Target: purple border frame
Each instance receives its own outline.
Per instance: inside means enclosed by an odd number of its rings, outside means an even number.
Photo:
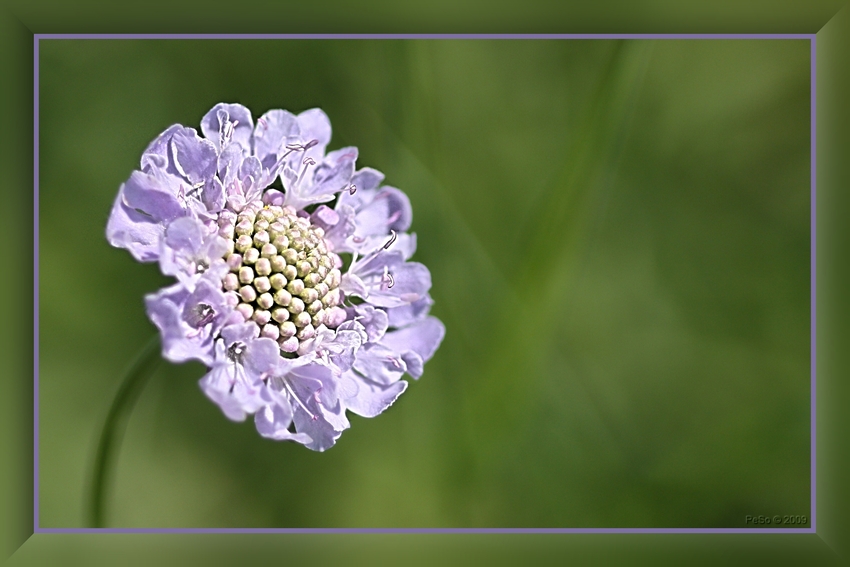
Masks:
[[[35,247],[33,304],[34,308],[34,439],[34,533],[167,533],[184,534],[207,533],[282,533],[297,534],[314,533],[343,534],[378,533],[420,533],[425,534],[446,533],[469,534],[489,533],[493,534],[570,533],[611,533],[754,534],[816,533],[816,279],[816,34],[810,34],[34,34],[34,243]],[[179,529],[135,528],[43,528],[39,526],[39,222],[39,42],[44,39],[147,39],[256,40],[285,39],[340,40],[461,39],[520,40],[667,39],[734,39],[783,40],[806,39],[811,41],[810,113],[811,129],[810,152],[810,203],[811,215],[810,238],[810,331],[811,335],[810,434],[811,515],[810,528],[183,528]]]

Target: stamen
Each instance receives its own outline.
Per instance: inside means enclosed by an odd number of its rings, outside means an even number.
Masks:
[[[189,197],[194,196],[199,193],[200,189],[204,187],[205,183],[204,180],[193,185],[189,191],[185,193],[184,197]],[[181,192],[183,189],[182,184],[181,186]]]
[[[355,184],[351,184],[348,189],[349,195],[354,195],[357,189],[356,185]]]
[[[235,342],[229,347],[227,352],[228,358],[236,363],[241,363],[241,359],[244,352],[245,346],[242,342]]]
[[[235,386],[235,384],[238,378],[237,371],[237,364],[238,363],[234,362],[233,369],[233,376],[230,387],[229,392],[231,394],[233,393]],[[231,346],[231,349],[235,346],[240,343],[235,343],[235,344]]]
[[[310,165],[314,165],[317,163],[312,158],[306,157],[303,161],[303,166],[302,170],[297,179],[295,185],[297,188],[300,184],[307,170]]]
[[[231,139],[236,126],[238,125],[239,121],[232,121],[232,122],[227,119],[222,130],[220,140],[220,144],[223,148]]]
[[[359,244],[365,241],[365,238],[363,237],[356,236],[352,236],[352,241]]]
[[[387,266],[384,266],[384,271],[383,275],[381,279],[381,290],[386,291],[387,289],[391,289],[394,285],[394,281],[393,277],[389,272]]]
[[[305,151],[309,149],[318,144],[318,140],[315,139],[308,142],[307,144],[303,145],[296,143],[286,144],[285,148],[291,151]]]
[[[260,117],[262,118],[258,118],[258,123],[262,126],[263,130],[264,130],[268,129],[268,125],[264,118]]]
[[[402,367],[399,361],[396,357],[387,357],[387,360],[391,362],[395,368],[399,369],[403,368]]]
[[[383,245],[383,249],[389,249],[390,246],[396,241],[397,237],[396,231],[395,230],[391,230],[391,236],[390,240]]]
[[[284,386],[291,396],[298,404],[311,418],[314,421],[318,419],[301,401],[295,394],[288,382],[288,381],[284,380]]]
[[[194,320],[186,321],[192,326],[199,330],[203,327],[212,322],[215,316],[215,311],[209,304],[197,304],[193,310],[195,317],[191,318]]]
[[[329,358],[329,352],[327,348],[320,347],[315,350],[316,355],[327,365],[330,365]]]

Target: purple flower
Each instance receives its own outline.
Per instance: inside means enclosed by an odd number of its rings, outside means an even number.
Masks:
[[[372,168],[354,169],[358,153],[354,147],[325,152],[332,135],[329,119],[319,108],[296,114],[274,109],[255,120],[244,105],[217,104],[201,120],[200,131],[177,124],[166,129],[143,153],[140,166],[120,188],[107,225],[107,238],[113,246],[127,248],[138,261],[158,263],[163,274],[175,277],[178,282],[146,297],[147,313],[161,333],[163,356],[174,363],[198,359],[210,368],[199,384],[230,420],[241,421],[253,414],[257,431],[266,438],[299,442],[318,452],[330,448],[349,425],[346,410],[371,418],[381,413],[406,390],[405,373],[417,379],[445,336],[444,325],[429,313],[431,274],[421,263],[409,261],[416,248],[416,236],[407,232],[412,224],[412,206],[403,191],[382,185],[383,175]],[[283,191],[270,187],[279,179]]]

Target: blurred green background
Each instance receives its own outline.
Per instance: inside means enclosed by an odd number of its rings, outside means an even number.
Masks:
[[[124,437],[108,509],[108,524],[123,527],[746,527],[746,515],[810,514],[810,302],[810,43],[802,40],[648,41],[263,41],[40,41],[40,526],[84,527],[85,487],[100,426],[128,362],[154,332],[144,313],[143,296],[170,282],[156,268],[108,245],[103,234],[111,203],[150,140],[175,121],[194,127],[215,102],[241,102],[257,116],[271,108],[324,108],[335,130],[330,147],[359,146],[359,166],[374,166],[411,197],[419,247],[414,259],[427,264],[433,276],[434,313],[447,325],[446,339],[418,382],[386,413],[372,420],[351,416],[352,426],[326,454],[260,438],[251,422],[232,424],[196,387],[205,370],[200,364],[162,365],[140,398]]]

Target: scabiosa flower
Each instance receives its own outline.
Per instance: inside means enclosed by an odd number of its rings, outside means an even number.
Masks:
[[[346,410],[371,418],[383,412],[406,390],[405,373],[418,379],[446,333],[441,322],[429,314],[431,277],[425,265],[410,261],[416,246],[410,202],[402,191],[382,184],[384,175],[371,168],[356,170],[357,148],[349,147],[325,153],[332,134],[329,119],[317,108],[295,115],[283,110],[271,110],[255,121],[244,105],[216,104],[201,120],[201,131],[175,124],[167,129],[142,153],[141,165],[120,188],[107,225],[107,238],[113,246],[125,248],[140,262],[158,262],[162,273],[174,277],[177,282],[145,298],[148,315],[161,333],[163,357],[174,362],[199,360],[209,368],[199,386],[230,420],[241,421],[252,414],[259,434],[270,439],[295,441],[320,452],[332,446],[349,425]]]

